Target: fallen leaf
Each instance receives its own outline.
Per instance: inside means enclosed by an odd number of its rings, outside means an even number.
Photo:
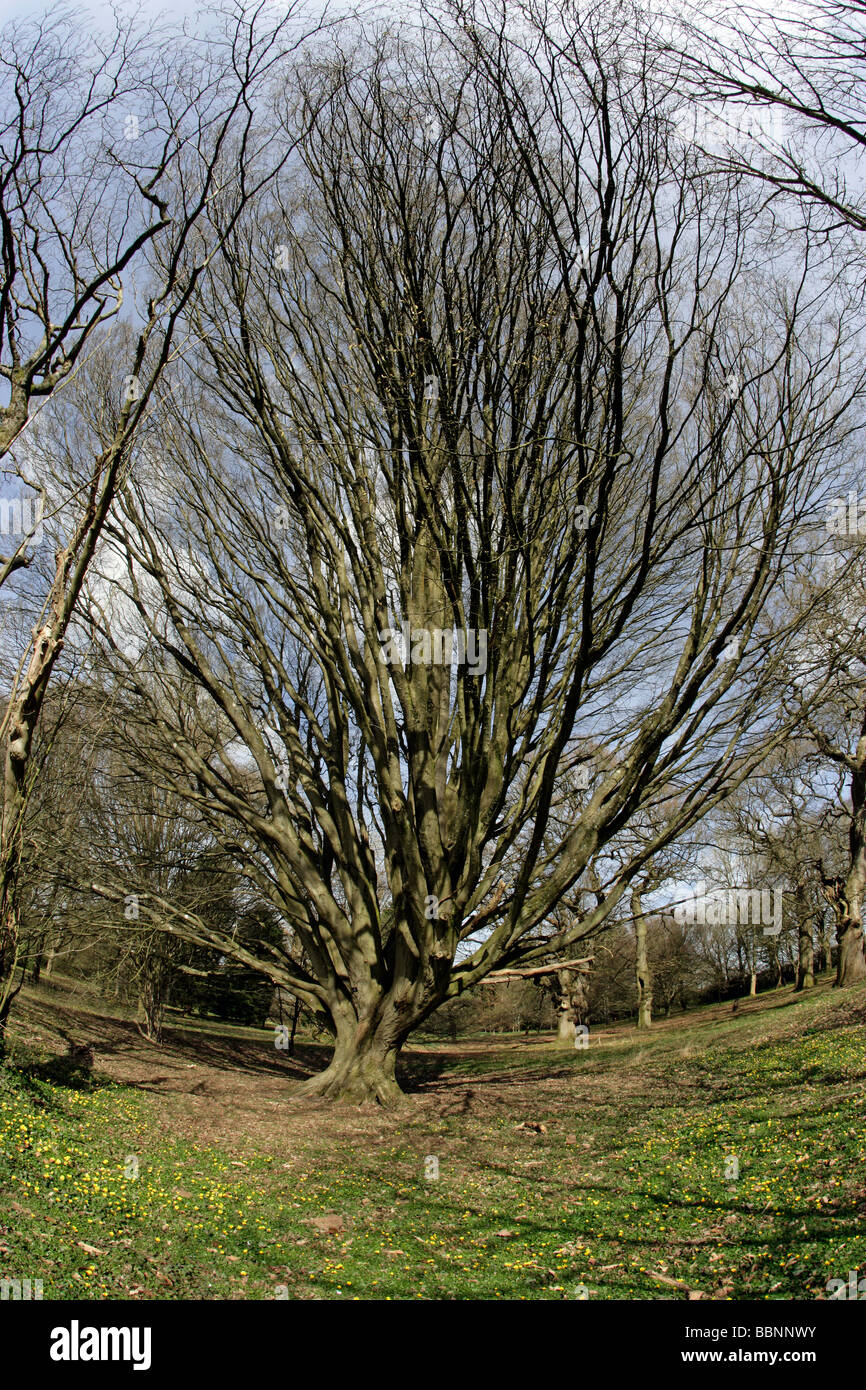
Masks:
[[[647,1271],[649,1275],[667,1286],[686,1290],[690,1287],[684,1281],[670,1277],[657,1271]]]
[[[97,1255],[101,1255],[105,1253],[104,1251],[96,1247],[81,1241],[77,1241],[76,1245],[88,1254]]]
[[[306,1219],[305,1224],[309,1224],[316,1230],[324,1234],[333,1234],[345,1229],[345,1220],[342,1215],[334,1214],[326,1214],[326,1215]]]

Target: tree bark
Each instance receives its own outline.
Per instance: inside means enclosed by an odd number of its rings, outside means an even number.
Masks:
[[[839,919],[837,930],[838,952],[836,985],[842,987],[866,978],[866,944],[863,933],[862,908],[864,893],[866,889],[866,718],[856,748],[855,766],[852,772],[851,787],[852,816],[849,830],[850,868],[845,884],[845,915]]]
[[[326,1070],[303,1084],[300,1093],[308,1097],[318,1097],[360,1105],[374,1102],[391,1109],[405,1104],[406,1098],[396,1079],[396,1063],[401,1043],[359,1025],[354,1034],[339,1029],[336,1037],[333,1057]]]
[[[811,919],[801,919],[798,930],[798,967],[796,989],[797,993],[814,987],[814,949],[811,925]]]
[[[557,1046],[574,1047],[577,1035],[577,1025],[582,1023],[587,1001],[583,975],[571,969],[563,968],[555,971],[555,994],[557,1013]]]
[[[636,978],[638,1007],[637,1028],[647,1028],[651,1026],[652,1018],[652,981],[647,950],[647,924],[641,908],[641,897],[638,890],[633,890],[631,896],[631,905],[634,921],[636,941]]]
[[[557,1045],[565,1047],[574,1045],[576,1037],[576,1026],[570,999],[566,993],[560,999],[557,1012]]]
[[[795,992],[800,992],[814,987],[814,944],[811,914],[805,899],[805,884],[798,884],[796,889],[798,922],[798,962]]]
[[[143,1026],[141,1030],[147,1039],[160,1044],[162,1040],[163,1001],[161,987],[159,981],[149,977],[142,984],[140,991],[140,1001],[143,1017]]]
[[[863,899],[866,892],[866,713],[863,720],[854,758],[840,758],[851,771],[850,792],[852,811],[849,829],[849,865],[846,877],[827,875],[820,859],[818,864],[823,893],[833,910],[836,923],[837,959],[836,987],[845,987],[866,978],[866,944],[863,933]]]
[[[291,1029],[288,1050],[288,1055],[293,1056],[295,1048],[295,1039],[301,1006],[300,999],[296,996],[294,1001],[294,1005]]]
[[[827,974],[830,968],[831,960],[831,951],[830,938],[825,913],[821,911],[816,915],[815,926],[818,943],[818,956],[815,973],[823,975]]]
[[[846,880],[839,877],[833,879],[822,875],[824,893],[833,908],[836,921],[837,956],[835,987],[845,987],[866,978],[866,955],[861,918],[862,890],[858,881],[858,866],[857,862]]]
[[[836,987],[845,987],[866,978],[866,955],[862,927],[860,921],[847,916],[839,919],[837,927],[837,970],[835,983]]]

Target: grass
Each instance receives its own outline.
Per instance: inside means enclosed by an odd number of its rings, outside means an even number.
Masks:
[[[490,1040],[465,1048],[429,1044],[408,1059],[421,1080],[407,1116],[300,1102],[276,1063],[220,1062],[220,1075],[160,1096],[148,1089],[160,1054],[147,1051],[131,1081],[112,1080],[110,1066],[60,1082],[23,1042],[0,1076],[0,1276],[42,1278],[45,1298],[610,1299],[686,1298],[809,1299],[824,1297],[828,1278],[866,1271],[866,1066],[863,992],[819,990],[804,1000],[780,990],[731,1015],[715,1007],[663,1024],[646,1039],[627,1026],[604,1030],[584,1052]],[[225,1101],[205,1094],[217,1082],[242,1085],[246,1120],[215,1112]],[[177,1066],[200,1071],[193,1036],[184,1034],[173,1053]]]

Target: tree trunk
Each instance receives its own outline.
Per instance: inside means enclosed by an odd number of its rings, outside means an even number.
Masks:
[[[814,984],[814,948],[811,917],[808,913],[804,913],[799,916],[798,923],[798,960],[797,979],[795,987],[796,992],[812,988]]]
[[[376,1103],[391,1108],[405,1104],[406,1098],[396,1080],[396,1063],[402,1041],[395,1042],[361,1024],[352,1032],[338,1030],[332,1059],[326,1070],[303,1084],[301,1094],[310,1097],[321,1097],[353,1104]]]
[[[568,995],[563,995],[558,1006],[557,1015],[557,1045],[565,1047],[574,1045],[576,1037],[576,1026],[570,1000]]]
[[[815,924],[818,942],[818,957],[816,973],[824,975],[829,972],[831,961],[831,948],[825,911],[817,914]]]
[[[571,970],[556,971],[554,978],[557,1003],[557,1046],[574,1047],[577,1035],[577,1025],[583,1022],[583,1015],[586,1009],[586,992],[582,975]]]
[[[288,1054],[293,1057],[295,1046],[295,1039],[301,1006],[299,997],[295,996],[290,1038],[289,1041]],[[280,1004],[280,1016],[282,1020],[282,1009]]]
[[[7,881],[0,890],[0,1059],[6,1055],[7,1027],[12,1005],[23,984],[24,972],[19,960],[20,939],[18,907],[11,889],[11,882]],[[16,969],[19,975],[16,984]]]
[[[13,1001],[19,989],[15,987],[15,972],[20,964],[20,924],[18,902],[18,880],[21,866],[26,788],[25,775],[32,731],[26,724],[11,718],[8,710],[5,721],[12,730],[6,741],[3,778],[3,808],[0,823],[0,1054],[4,1049],[6,1026]]]
[[[749,996],[755,996],[757,992],[757,972],[752,968],[750,975],[750,979]]]
[[[836,987],[845,987],[866,978],[866,953],[861,922],[852,918],[847,915],[839,919],[837,927],[837,941],[838,945]]]
[[[631,896],[632,913],[634,920],[636,940],[636,978],[638,1009],[637,1028],[647,1028],[651,1026],[652,1018],[652,981],[647,952],[647,925],[641,909],[641,899],[639,891],[633,890]]]
[[[157,979],[147,978],[143,983],[140,990],[140,999],[144,1020],[143,1034],[151,1041],[161,1044],[162,1038],[162,1026],[164,1002],[160,983]]]
[[[0,1059],[5,1058],[7,1050],[7,1032],[9,1015],[14,997],[13,993],[7,993],[0,1003]]]
[[[866,867],[866,853],[862,847],[847,880],[840,877],[830,878],[822,873],[823,893],[833,908],[836,921],[837,956],[835,987],[845,987],[866,978],[866,946],[864,940],[861,917],[862,905],[862,880]]]
[[[846,877],[828,877],[820,866],[824,895],[833,907],[837,930],[837,962],[836,987],[845,987],[866,978],[866,944],[863,933],[862,907],[866,886],[866,715],[856,749],[850,789],[852,815],[849,830],[849,869]]]

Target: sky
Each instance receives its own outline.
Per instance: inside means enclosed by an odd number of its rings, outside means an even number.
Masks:
[[[131,14],[143,15],[156,19],[161,18],[176,22],[188,17],[193,18],[204,8],[211,8],[215,0],[169,0],[135,0],[134,4],[127,0],[123,8]],[[54,4],[49,0],[0,0],[0,24],[12,19],[36,16],[48,10],[61,8],[61,4]],[[110,19],[113,5],[107,0],[90,0],[89,3],[67,5],[80,17],[89,16]],[[287,8],[286,0],[265,0],[277,15]]]
[[[128,7],[138,13],[144,13],[155,18],[161,15],[166,18],[176,20],[183,17],[193,16],[204,7],[201,0],[145,0],[137,0]],[[50,0],[0,0],[0,23],[12,18],[36,15],[55,7]],[[80,15],[109,16],[111,12],[110,0],[90,0],[90,3],[70,5]],[[778,0],[763,0],[757,7],[779,14]],[[393,14],[399,9],[404,12],[411,11],[412,3],[399,3],[387,7]],[[268,0],[276,13],[286,8],[286,0]],[[784,8],[789,11],[795,6],[787,4]],[[666,5],[671,1],[665,0]]]
[[[164,0],[136,0],[136,5],[128,7],[138,13],[144,13],[155,18],[160,16],[176,20],[183,17],[195,15],[202,7],[201,0],[171,0],[170,5]],[[50,4],[46,4],[46,0],[0,0],[0,22],[39,15],[47,9],[61,8]],[[79,16],[109,17],[112,9],[107,0],[91,0],[90,4],[77,4],[73,7]],[[275,9],[279,5],[275,0]]]

